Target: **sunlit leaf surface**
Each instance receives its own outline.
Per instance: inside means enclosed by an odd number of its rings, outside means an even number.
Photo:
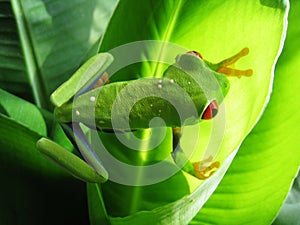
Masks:
[[[174,192],[181,189],[185,182],[180,182],[172,184],[157,184],[147,187],[127,187],[111,182],[103,185],[103,193],[109,214],[115,216],[133,215],[125,219],[117,218],[111,220],[115,223],[123,223],[129,224],[134,222],[142,224],[150,217],[157,221],[169,221],[162,218],[177,218],[171,221],[175,224],[183,224],[192,219],[208,198],[222,178],[222,174],[230,164],[230,162],[243,140],[253,127],[259,118],[268,100],[272,85],[274,63],[282,47],[282,36],[284,38],[287,3],[282,1],[219,1],[200,2],[184,1],[146,1],[142,3],[135,1],[128,1],[120,2],[111,20],[100,47],[100,51],[109,51],[121,45],[131,42],[152,39],[175,43],[187,49],[199,51],[207,61],[217,62],[235,54],[245,47],[250,48],[250,54],[237,62],[235,67],[241,69],[250,69],[254,71],[252,77],[230,78],[231,88],[224,104],[225,112],[210,122],[204,122],[200,124],[201,133],[197,146],[197,150],[191,159],[197,161],[206,155],[213,155],[215,159],[223,163],[222,168],[213,177],[202,184],[199,189],[194,189],[200,182],[185,174],[190,191],[207,193],[199,196],[192,195],[188,198],[195,200],[190,211],[186,210],[181,210],[178,218],[179,209],[184,209],[189,203],[178,200],[176,206],[164,204],[175,201],[164,194],[164,189]],[[118,158],[134,164],[137,160],[145,165],[155,159],[163,159],[164,155],[170,152],[171,138],[167,136],[163,145],[156,149],[159,156],[152,153],[143,157],[132,154],[130,148],[122,147],[115,138],[106,135],[102,140],[111,153]],[[113,81],[137,78],[143,76],[160,76],[159,71],[144,63],[128,67],[122,72],[113,77]],[[214,122],[219,123],[225,123],[226,127],[221,145],[206,150],[210,138],[214,138],[211,130]],[[184,149],[190,148],[193,144],[188,137],[194,132],[195,127],[187,127],[185,131],[182,143]],[[156,199],[148,199],[145,190],[151,187]],[[251,172],[250,168],[243,166],[238,169],[247,174]],[[230,181],[238,184],[238,179],[234,176],[229,176]],[[166,211],[164,215],[158,214],[160,207],[165,207]],[[265,196],[269,192],[260,192],[260,197]],[[267,211],[269,217],[274,216],[274,212]],[[257,151],[250,158],[258,158]],[[140,182],[141,178],[137,176],[136,183]],[[199,216],[200,221],[207,219]],[[150,210],[144,213],[139,210]],[[140,177],[144,175],[142,168]],[[228,162],[224,163],[229,154]],[[130,28],[130,33],[126,32]]]
[[[251,52],[235,64],[235,69],[253,69],[252,77],[230,78],[231,87],[220,112],[214,120],[203,122],[198,126],[185,128],[181,145],[186,152],[196,147],[191,161],[198,161],[209,155],[221,163],[221,167],[209,180],[200,181],[186,173],[180,171],[165,181],[146,186],[138,186],[147,176],[143,168],[165,159],[172,150],[172,138],[170,128],[165,135],[159,128],[155,131],[155,137],[164,136],[163,142],[152,151],[137,151],[120,143],[114,134],[102,133],[98,134],[111,155],[126,164],[139,165],[138,176],[130,176],[133,186],[110,181],[100,187],[88,185],[88,200],[91,224],[104,224],[109,220],[110,224],[224,224],[271,224],[288,191],[299,164],[299,128],[298,103],[296,93],[300,88],[297,73],[298,53],[293,53],[298,39],[290,37],[288,54],[284,52],[277,71],[271,100],[261,120],[247,138],[243,141],[259,119],[269,98],[272,87],[274,63],[282,48],[288,5],[287,1],[258,0],[254,1],[239,0],[227,1],[216,0],[208,1],[148,1],[127,0],[119,3],[100,44],[100,51],[113,51],[118,47],[135,41],[156,40],[177,45],[171,58],[174,62],[177,54],[189,50],[199,51],[206,61],[217,62],[235,54],[246,46]],[[115,5],[115,1],[69,1],[28,1],[0,1],[0,20],[1,26],[0,47],[0,85],[6,89],[23,96],[46,108],[51,108],[47,96],[87,58],[96,52],[103,31]],[[84,218],[86,211],[80,216],[71,217],[69,212],[84,206],[81,198],[83,190],[75,181],[35,151],[35,142],[42,135],[47,135],[44,119],[36,108],[1,90],[0,127],[1,161],[1,177],[6,183],[0,187],[4,197],[1,204],[0,222],[17,224],[15,213],[27,224],[62,224],[75,222],[66,218]],[[140,58],[146,61],[124,68],[111,78],[111,82],[152,76],[161,77],[164,67],[147,61],[148,56],[141,54]],[[48,135],[64,145],[70,145],[59,127],[46,119]],[[65,211],[55,211],[55,217],[47,212],[52,205],[49,199],[56,194],[71,206]],[[158,60],[164,57],[166,48],[147,48],[150,55],[156,55]],[[134,136],[146,138],[154,131],[135,131]],[[116,167],[113,172],[126,180],[126,171]],[[47,195],[47,205],[40,207],[41,202],[34,195],[43,197]],[[198,140],[192,140],[192,136],[200,126],[201,131]],[[164,162],[165,168],[175,168],[173,161]],[[62,191],[58,192],[47,186],[51,182]],[[123,58],[130,59],[135,49],[131,49]],[[60,180],[46,182],[40,179],[43,175],[48,181],[49,177]],[[38,215],[55,220],[40,221]],[[131,141],[130,132],[122,135]],[[19,206],[11,206],[12,202],[22,202]],[[213,130],[220,125],[224,130]],[[17,193],[12,197],[5,193]],[[143,146],[139,150],[150,144],[151,140]],[[230,165],[227,175],[223,176]],[[54,218],[64,218],[58,221]]]

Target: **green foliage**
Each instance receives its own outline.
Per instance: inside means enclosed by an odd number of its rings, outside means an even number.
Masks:
[[[112,224],[169,224],[269,224],[274,220],[288,192],[299,165],[299,128],[300,116],[297,110],[300,106],[297,97],[300,82],[297,74],[300,57],[298,47],[299,30],[297,22],[298,3],[292,1],[289,27],[286,45],[273,77],[274,64],[282,49],[288,5],[287,1],[219,1],[140,1],[134,0],[120,1],[115,9],[115,1],[96,0],[84,1],[1,0],[0,5],[0,88],[0,176],[3,182],[0,188],[0,224],[7,224]],[[174,43],[190,50],[198,50],[208,61],[217,62],[234,54],[244,47],[250,48],[250,54],[234,66],[243,69],[253,69],[253,77],[229,78],[231,88],[225,100],[226,112],[226,127],[222,144],[218,152],[213,152],[215,159],[223,164],[214,176],[204,181],[200,181],[181,171],[164,181],[146,186],[130,186],[116,183],[112,179],[103,184],[87,184],[86,190],[83,182],[78,181],[44,157],[36,149],[36,142],[42,137],[48,137],[64,147],[66,159],[72,154],[78,154],[53,117],[49,97],[50,93],[69,77],[84,61],[98,52],[110,51],[123,44],[144,40],[156,40]],[[137,151],[120,143],[115,134],[104,133],[92,134],[100,137],[104,145],[115,158],[132,165],[140,166],[130,178],[133,184],[141,184],[147,175],[143,168],[170,156],[172,142],[171,129],[166,129],[166,135],[161,144],[149,152]],[[153,63],[143,62],[126,67],[112,76],[112,81],[122,81],[151,76],[161,77],[164,67]],[[195,144],[197,151],[192,156],[193,161],[199,161],[211,136],[212,122],[202,122],[200,140]],[[191,138],[197,127],[186,127],[182,140],[183,149],[192,148]],[[165,135],[162,129],[148,131],[136,131],[133,136],[145,138],[154,133],[153,139]],[[159,60],[163,56],[164,50],[156,48],[145,48]],[[165,168],[172,170],[175,165],[170,162],[164,162]],[[86,164],[82,164],[93,177],[99,179]],[[116,168],[115,172],[127,178],[126,172]],[[131,140],[131,133],[120,134],[125,139]],[[95,149],[96,154],[101,155],[101,149]],[[222,121],[221,116],[216,122]]]
[[[76,69],[85,58],[96,52],[99,39],[114,7],[115,1],[42,1],[36,1],[2,0],[0,4],[0,87],[8,91],[47,109],[52,109],[49,99],[50,93]],[[1,181],[0,194],[0,224],[88,224],[87,202],[86,201],[84,184],[73,178],[42,155],[36,149],[36,142],[42,136],[47,136],[68,149],[72,151],[72,146],[55,120],[52,114],[6,92],[1,89],[0,106],[0,172]]]

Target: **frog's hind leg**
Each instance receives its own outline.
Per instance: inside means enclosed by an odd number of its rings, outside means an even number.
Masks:
[[[173,148],[172,155],[173,159],[177,166],[183,170],[184,171],[194,176],[195,176],[194,171],[193,165],[192,164],[189,160],[181,147],[180,143],[180,139],[182,135],[182,128],[180,127],[174,127],[172,128],[173,136]]]
[[[72,126],[73,131],[74,135],[74,139],[77,147],[78,147],[78,149],[85,160],[97,173],[104,177],[108,177],[108,173],[104,167],[101,161],[98,157],[89,143],[79,124],[80,123],[73,123]]]

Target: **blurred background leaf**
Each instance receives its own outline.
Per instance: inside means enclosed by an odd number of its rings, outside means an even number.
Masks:
[[[39,105],[47,109],[51,108],[49,102],[49,95],[55,89],[72,74],[89,54],[96,53],[98,43],[114,8],[116,1],[90,0],[92,1],[72,0],[62,1],[54,0],[50,1],[36,0],[23,1],[15,0],[9,1],[1,1],[1,23],[4,30],[0,40],[1,48],[1,57],[6,60],[1,60],[0,68],[1,70],[1,87],[14,93],[31,97],[33,92],[34,101]],[[14,84],[19,84],[26,87],[20,89]]]
[[[2,110],[0,112],[5,115],[6,115],[17,122],[41,135],[47,135],[46,126],[43,116],[39,109],[34,105],[3,90],[1,88],[0,90],[0,102],[1,108]]]
[[[34,131],[33,127],[29,128],[17,122],[14,118],[10,118],[0,113],[0,144],[1,148],[0,153],[0,175],[1,179],[0,192],[0,224],[59,224],[74,223],[87,224],[88,215],[86,210],[87,206],[86,203],[84,183],[78,181],[59,168],[50,161],[42,156],[36,149],[36,142],[42,135]],[[24,109],[23,114],[30,116],[30,111],[25,112]],[[18,107],[22,108],[22,104],[18,103]],[[9,100],[8,96],[4,97]]]
[[[92,0],[88,1],[76,0],[72,1],[42,0],[34,1],[0,0],[0,88],[0,147],[0,176],[1,180],[0,195],[0,224],[89,224],[85,184],[75,179],[40,154],[36,149],[36,141],[42,136],[47,136],[73,152],[73,147],[58,124],[54,119],[52,114],[45,110],[52,108],[49,101],[49,94],[73,73],[87,57],[96,53],[101,35],[104,30],[117,1]],[[27,100],[45,109],[39,109],[35,106],[21,99],[22,98]],[[18,98],[4,91],[5,90],[20,97]]]
[[[300,220],[300,213],[299,215],[300,207],[300,177],[298,173],[298,176],[294,183],[290,192],[276,219],[273,224],[274,225],[281,225],[298,224]]]
[[[0,30],[1,33],[0,40],[0,87],[4,88],[10,92],[21,96],[25,99],[29,100],[34,99],[30,90],[30,85],[26,73],[26,69],[22,54],[22,51],[17,31],[17,27],[12,9],[11,4],[9,0],[2,0],[0,3],[0,25],[1,23]]]

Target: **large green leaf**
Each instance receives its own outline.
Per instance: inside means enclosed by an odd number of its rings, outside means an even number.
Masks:
[[[155,193],[155,198],[149,199],[145,187],[131,187],[112,182],[103,185],[103,193],[109,214],[115,216],[132,215],[126,218],[110,219],[115,223],[132,224],[133,221],[140,224],[150,217],[156,222],[161,221],[168,221],[168,217],[174,219],[172,224],[184,224],[191,220],[214,190],[243,140],[258,120],[269,98],[273,76],[273,66],[282,46],[282,38],[285,32],[285,15],[287,7],[287,3],[283,1],[205,1],[146,1],[142,3],[138,1],[120,1],[105,33],[100,49],[102,51],[112,51],[117,61],[125,58],[118,59],[118,47],[134,41],[155,40],[175,43],[191,50],[198,50],[209,61],[217,62],[236,53],[244,47],[249,47],[250,55],[239,61],[236,67],[243,69],[253,69],[254,73],[252,77],[248,78],[244,77],[240,79],[230,78],[231,88],[225,100],[226,112],[225,118],[226,126],[223,141],[219,149],[215,148],[205,153],[206,147],[211,137],[212,121],[201,123],[201,135],[197,144],[197,152],[193,155],[192,160],[197,161],[205,154],[212,154],[215,159],[223,163],[222,167],[212,178],[207,180],[194,193],[206,192],[202,195],[192,194],[185,199],[192,199],[193,203],[179,199],[177,203],[166,205],[166,203],[174,202],[173,196],[166,195],[165,191],[171,190],[175,192],[189,184],[191,192],[202,183],[186,174],[187,181],[155,184],[148,187]],[[113,156],[130,164],[147,165],[151,162],[164,159],[170,152],[171,144],[170,134],[166,136],[163,144],[149,154],[139,154],[127,147],[119,143],[115,137],[102,134],[101,140]],[[143,76],[161,76],[155,64],[147,63],[127,67],[121,72],[113,76],[113,81],[136,78]],[[193,147],[189,136],[196,132],[197,127],[186,127],[182,143],[185,150]],[[151,54],[163,55],[164,51],[158,48],[154,49],[148,49]],[[137,185],[145,174],[142,168],[138,177],[128,178],[132,180],[136,179]],[[114,168],[113,173],[121,173],[125,180],[127,175],[122,169]],[[220,115],[215,119],[216,123],[224,123],[224,117]],[[136,52],[134,48],[126,54],[126,59]],[[161,215],[158,210],[162,208],[166,209],[165,214]],[[190,203],[192,210],[184,210]],[[149,210],[144,214],[138,212],[141,210]],[[183,192],[178,197],[188,194]],[[102,149],[97,149],[99,155]],[[179,208],[181,214],[178,219]],[[224,162],[229,154],[228,161]],[[142,60],[144,55],[139,56]]]
[[[280,48],[280,40],[283,34],[285,5],[284,1],[223,1],[219,0],[195,2],[191,1],[139,1],[129,0],[120,3],[108,28],[101,46],[101,51],[107,51],[126,43],[139,40],[152,39],[175,43],[184,46],[180,49],[198,50],[207,59],[215,62],[232,55],[244,47],[249,47],[251,54],[239,61],[236,67],[244,69],[252,68],[255,74],[250,78],[235,79],[230,77],[231,89],[225,101],[226,109],[226,129],[223,143],[215,159],[223,162],[222,168],[211,178],[206,181],[197,189],[200,182],[186,174],[179,172],[168,180],[148,186],[138,187],[127,186],[111,181],[102,186],[103,197],[96,187],[89,186],[89,201],[92,223],[100,224],[107,219],[102,200],[102,196],[113,224],[126,224],[161,223],[185,224],[192,219],[208,198],[221,179],[243,139],[247,135],[258,119],[268,98],[272,80],[272,66]],[[95,20],[98,14],[93,9],[94,1],[13,1],[14,14],[10,10],[10,2],[1,1],[5,6],[1,12],[1,21],[10,32],[0,38],[1,47],[11,38],[14,47],[21,44],[31,84],[35,92],[35,97],[47,102],[47,95],[80,64],[85,55],[92,55],[100,37],[91,31],[93,25],[100,25]],[[277,133],[273,126],[278,125],[277,129],[282,131],[299,122],[298,118],[289,119],[290,123],[285,122],[289,115],[283,116],[282,110],[288,101],[281,98],[293,99],[292,92],[298,88],[295,76],[287,82],[293,82],[294,88],[283,94],[277,91],[278,99],[273,106],[279,114],[272,110],[268,117],[268,121],[259,126],[246,142],[221,186],[196,218],[194,223],[213,223],[230,224],[253,221],[270,222],[274,216],[283,200],[299,162],[289,156],[283,155],[281,144],[276,143],[277,148],[269,148],[269,142],[264,145],[262,141]],[[44,174],[48,176],[66,176],[53,170],[50,163],[43,167],[43,158],[32,151],[34,142],[40,135],[24,126],[9,118],[1,117],[1,147],[3,171],[11,171],[0,176],[14,187],[24,187],[27,178],[29,182],[36,177],[30,173]],[[42,189],[47,195],[52,189],[47,181],[42,185],[26,185],[27,195],[7,185],[2,186],[2,193],[19,193],[11,200],[9,194],[1,203],[3,223],[16,223],[12,212],[22,212],[23,223],[31,224],[60,223],[73,223],[77,220],[66,221],[70,214],[64,215],[55,210],[56,216],[66,220],[56,220],[47,213],[49,208],[37,207],[43,203],[32,199],[34,192],[39,192],[43,198]],[[100,134],[105,145],[115,157],[129,164],[145,166],[164,159],[171,152],[171,134],[169,129],[162,145],[148,153],[139,152],[122,146],[113,134]],[[12,50],[14,56],[9,58],[10,47],[0,53],[6,60],[0,62],[1,75],[2,80],[16,70],[23,76],[25,69],[19,46]],[[118,73],[112,80],[120,80],[136,78],[143,76],[161,76],[160,70],[153,64],[145,62],[125,69],[122,73]],[[211,122],[201,123],[201,136],[197,147],[198,153],[193,156],[193,160],[198,160],[202,156],[211,134]],[[183,139],[183,149],[191,148],[190,135],[196,131],[196,127],[186,129]],[[21,199],[23,203],[31,202],[30,212],[10,207],[17,199]],[[40,220],[35,214],[36,209],[41,209],[45,214],[54,220]],[[293,136],[285,137],[283,144],[294,143],[291,152],[296,155]],[[142,168],[138,177],[131,178],[137,184],[146,177]],[[18,178],[18,165],[25,171],[29,171],[23,179]],[[278,89],[287,90],[288,85],[283,77]],[[289,163],[292,168],[291,172],[285,170],[277,172]],[[279,174],[279,185],[271,186],[278,181],[271,174]],[[251,194],[238,194],[248,187]],[[77,203],[70,198],[66,200],[73,207]],[[64,185],[60,181],[54,184],[61,190]],[[134,135],[147,136],[147,132],[138,132]],[[246,207],[246,200],[253,204],[253,208]],[[21,42],[15,37],[17,27]],[[13,80],[27,83],[27,78]],[[156,52],[150,52],[159,56],[161,52],[156,47]],[[123,176],[123,171],[116,168],[116,172]],[[73,192],[74,198],[83,192]],[[233,211],[223,210],[228,206],[232,207]],[[282,189],[274,198],[274,191]],[[8,81],[5,86],[16,85]],[[175,167],[172,163],[167,163],[168,167]],[[256,204],[265,200],[267,204]],[[97,216],[96,211],[105,212]],[[60,78],[52,83],[55,76]],[[298,128],[294,128],[293,132],[298,133]],[[295,109],[298,104],[291,104]],[[73,186],[66,186],[69,191]],[[20,145],[18,136],[22,137]],[[219,201],[227,201],[222,205]],[[39,85],[41,93],[37,92]],[[276,86],[271,102],[276,92]],[[264,218],[258,220],[258,215]],[[217,121],[222,122],[221,116]],[[126,56],[130,58],[130,51]],[[13,182],[8,181],[15,177]],[[30,196],[27,190],[32,191]],[[263,213],[258,214],[256,209]]]
[[[0,175],[1,179],[0,196],[0,224],[65,224],[66,222],[75,223],[79,221],[83,224],[87,221],[85,192],[84,183],[79,182],[39,153],[36,149],[36,143],[42,135],[46,135],[46,128],[44,118],[36,106],[25,101],[0,89],[0,144],[1,148],[0,153]],[[64,140],[65,138],[61,130],[56,129],[55,133],[61,137],[52,136],[55,140],[64,145],[68,145]],[[56,126],[52,119],[46,123],[54,128]],[[58,205],[57,201],[62,201]],[[77,212],[74,217],[74,212]]]
[[[99,186],[96,184],[92,184],[88,183],[87,186],[88,201],[89,207],[89,212],[90,224],[93,225],[109,225],[108,216],[105,208],[101,190]]]
[[[291,7],[291,11],[289,17],[289,26],[284,50],[277,64],[276,69],[273,90],[270,101],[261,119],[254,129],[243,143],[237,155],[227,173],[215,192],[198,215],[193,224],[270,224],[278,212],[291,186],[293,179],[296,175],[300,163],[299,140],[298,136],[300,131],[300,114],[296,112],[300,106],[300,102],[296,100],[299,96],[300,84],[300,79],[298,75],[298,70],[300,63],[300,50],[298,46],[299,38],[299,25],[298,20],[300,3],[292,0]],[[276,224],[298,224],[300,220],[295,220],[299,214],[299,207],[295,201],[294,207],[290,208],[292,214],[289,215],[285,210]],[[287,207],[293,206],[287,203]]]
[[[3,112],[0,111],[0,112],[5,114],[14,120],[41,135],[47,135],[46,126],[44,119],[41,113],[38,108],[34,105],[24,100],[14,96],[1,89],[0,90],[0,105],[2,109]]]
[[[17,31],[17,28],[10,2],[9,0],[3,1],[0,1],[0,30],[1,34],[0,39],[0,87],[5,89],[20,96],[27,99],[32,99],[32,93],[27,91],[31,88],[26,77],[26,70],[23,59],[22,52]]]
[[[0,54],[7,59],[1,62],[2,80],[12,76],[14,77],[6,80],[3,86],[12,90],[16,89],[15,82],[29,82],[34,98],[38,105],[49,108],[49,94],[60,84],[70,76],[88,54],[90,50],[96,52],[97,48],[93,48],[94,44],[97,46],[100,37],[114,8],[116,1],[105,1],[101,0],[83,1],[79,0],[71,1],[27,1],[11,0],[12,10],[9,2],[3,2],[3,12],[2,22],[6,27],[10,27],[10,33],[6,34],[0,41],[4,47]],[[6,42],[8,41],[15,41],[11,44]],[[25,72],[29,78],[24,77]],[[17,37],[18,30],[19,41]]]
[[[36,106],[24,100],[12,95],[1,89],[0,90],[0,110],[1,121],[0,132],[1,160],[3,160],[2,164],[23,166],[29,170],[33,171],[36,173],[47,174],[50,176],[65,176],[67,175],[57,168],[36,151],[36,141],[42,136],[47,136],[46,122],[42,114]]]
[[[86,200],[83,196],[85,191],[84,184],[72,178],[36,151],[35,146],[40,135],[21,125],[15,121],[0,114],[0,144],[1,148],[0,155],[0,175],[1,179],[0,194],[0,224],[56,224],[77,223],[84,224],[87,219],[86,210]]]
[[[298,24],[298,17],[300,13],[300,1],[291,1],[291,9],[289,15],[289,24],[286,42],[285,44],[284,51],[280,58],[276,68],[276,73],[280,76],[294,76],[299,84],[299,79],[297,79],[297,75],[300,62],[300,49],[298,44],[300,36],[300,28]],[[274,222],[274,225],[280,225],[297,224],[300,219],[299,210],[300,212],[300,173],[294,182],[294,184],[278,216]],[[297,110],[299,106],[296,105],[290,112],[294,120],[288,120],[288,126],[289,131],[295,132],[295,136],[300,130],[293,130],[300,126],[294,126],[300,121],[299,117],[299,113],[293,114],[293,110]],[[286,146],[282,146],[283,150],[288,148],[288,154],[292,157],[297,157],[297,155],[293,156],[294,152],[290,150],[294,149],[296,154],[299,145],[299,141],[296,136],[295,139],[288,142]],[[298,85],[295,90],[290,90],[290,100],[292,103],[292,99],[296,99],[300,94]],[[291,80],[287,79],[287,83]],[[289,116],[288,114],[285,116]]]
[[[49,101],[49,93],[70,76],[83,60],[97,51],[101,34],[105,27],[115,5],[116,1],[105,1],[101,0],[83,1],[78,0],[72,1],[36,1],[0,0],[0,86],[6,90],[19,96],[36,102],[36,104],[45,108],[51,108]],[[0,224],[87,224],[87,211],[84,184],[77,181],[40,154],[36,149],[36,141],[42,136],[47,136],[71,150],[72,146],[60,127],[49,112],[42,110],[42,114],[36,107],[1,90],[0,109],[0,120],[1,172],[0,176],[2,181],[1,185]]]
[[[114,1],[109,2],[96,0],[90,1],[79,1],[70,0],[68,1],[20,1],[27,24],[35,55],[38,66],[46,80],[50,85],[47,86],[48,93],[52,92],[60,83],[62,79],[57,79],[61,76],[68,77],[80,63],[85,55],[91,47],[99,38],[106,26],[109,17],[114,7]]]

